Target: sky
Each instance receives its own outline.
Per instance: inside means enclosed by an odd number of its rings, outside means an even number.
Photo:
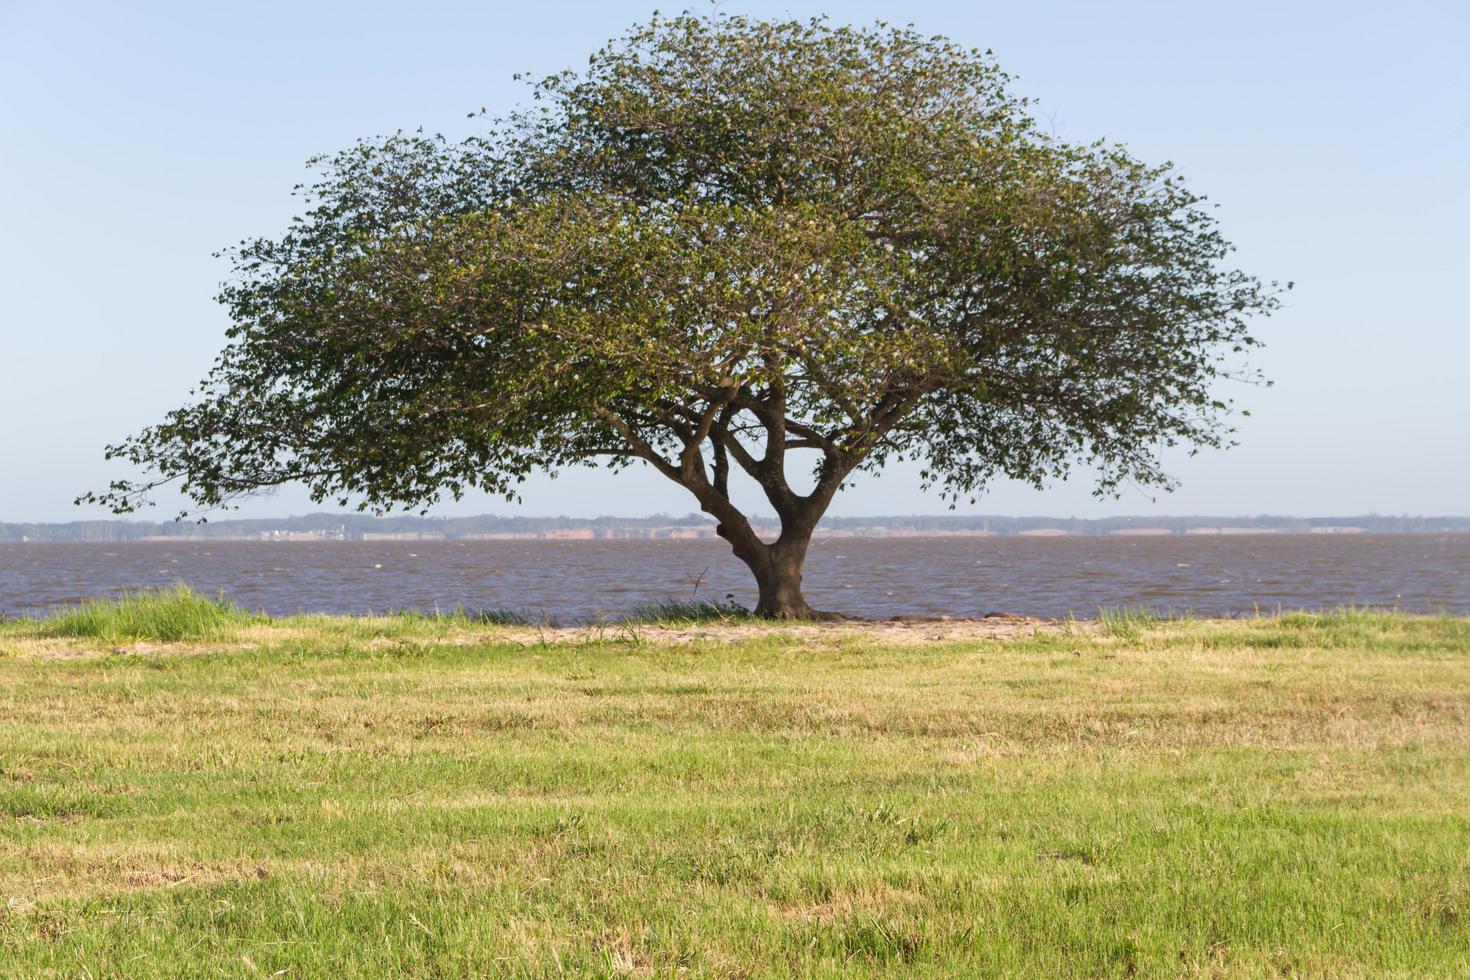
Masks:
[[[1252,414],[1240,421],[1237,448],[1166,460],[1182,486],[1170,495],[1130,488],[1120,499],[1092,497],[1088,472],[1043,491],[1002,481],[963,514],[1470,514],[1470,101],[1470,6],[1459,0],[1396,3],[930,2],[726,3],[721,11],[766,17],[826,15],[843,22],[895,21],[992,51],[1049,128],[1065,140],[1120,140],[1146,162],[1170,161],[1214,202],[1239,266],[1262,278],[1296,281],[1283,309],[1257,329],[1266,346],[1254,360],[1275,385],[1222,389]],[[535,76],[585,64],[588,53],[654,12],[653,4],[612,0],[589,3],[57,3],[0,1],[0,521],[61,521],[104,516],[71,500],[130,471],[102,458],[102,449],[183,403],[222,345],[227,319],[213,299],[229,268],[211,253],[247,237],[278,234],[301,206],[290,189],[306,177],[305,160],[367,136],[420,127],[458,138],[478,131],[469,111],[505,112],[528,97],[517,71]],[[531,480],[519,505],[479,495],[435,508],[436,514],[637,515],[693,511],[687,492],[647,469],[614,475],[585,469]],[[947,503],[920,489],[915,467],[898,466],[846,489],[830,512],[847,515],[940,513]],[[285,516],[320,509],[297,489],[248,502],[239,516]],[[172,517],[180,501],[163,497],[153,519]]]

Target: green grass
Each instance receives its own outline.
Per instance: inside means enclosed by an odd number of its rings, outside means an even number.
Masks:
[[[627,618],[631,622],[648,623],[696,623],[749,621],[754,618],[751,610],[736,603],[731,595],[721,602],[705,600],[671,598],[635,607]]]
[[[0,626],[0,808],[0,975],[13,976],[1120,976],[1470,976],[1470,620],[1345,612],[1220,622],[1165,620],[1066,630],[1029,640],[883,647],[867,637],[755,628],[738,644],[660,645],[621,631],[598,643],[512,645],[507,627],[422,619],[296,619],[234,624],[229,645],[212,640],[109,653],[106,629],[47,638],[33,621]]]
[[[21,620],[15,625],[42,637],[95,639],[107,643],[146,641],[172,642],[228,639],[242,627],[268,620],[222,599],[200,595],[185,585],[180,584],[164,590],[135,592],[116,598],[99,598],[61,609],[42,620]]]
[[[1142,606],[1130,607],[1105,607],[1099,610],[1098,620],[1103,629],[1111,636],[1124,639],[1137,639],[1142,632],[1157,626],[1163,621],[1163,617],[1155,611]]]
[[[462,627],[471,627],[479,625],[522,626],[554,626],[554,621],[546,616],[539,616],[525,611],[497,608],[471,610],[457,608],[449,612],[414,610],[402,610],[391,614],[408,623],[423,623],[441,626]]]

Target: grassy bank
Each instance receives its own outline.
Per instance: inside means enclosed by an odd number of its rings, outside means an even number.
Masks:
[[[666,644],[632,626],[553,643],[467,618],[263,621],[236,610],[161,640],[154,625],[114,629],[104,611],[88,618],[0,624],[0,972],[12,975],[719,975],[1463,975],[1470,972],[1470,620],[1361,614],[1296,615],[1237,622],[1157,622],[1139,614],[1004,642],[974,639],[897,647],[874,635],[747,629],[739,641]]]

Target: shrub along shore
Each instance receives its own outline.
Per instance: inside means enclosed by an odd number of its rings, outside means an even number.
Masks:
[[[1087,623],[769,625],[737,622],[730,611],[565,629],[470,615],[269,619],[182,591],[89,604],[45,619],[0,623],[0,974],[565,975],[1262,975],[1464,975],[1470,958],[1470,620],[1349,611],[1207,622],[1118,612]]]

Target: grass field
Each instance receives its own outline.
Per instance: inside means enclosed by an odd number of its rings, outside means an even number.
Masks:
[[[662,645],[635,628],[579,643],[508,643],[501,627],[460,619],[266,620],[178,593],[141,612],[137,601],[0,627],[0,968],[13,976],[715,975],[1470,976],[1470,620],[1353,613],[1194,623],[1126,614],[1028,639],[889,647],[858,634],[815,642],[758,626],[741,642]]]

